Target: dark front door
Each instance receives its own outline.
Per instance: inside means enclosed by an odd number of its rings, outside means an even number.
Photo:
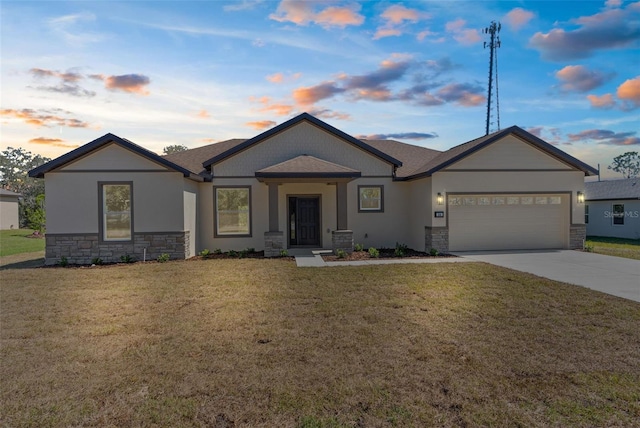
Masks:
[[[289,204],[290,228],[290,245],[297,246],[320,246],[320,210],[319,197],[289,197]]]

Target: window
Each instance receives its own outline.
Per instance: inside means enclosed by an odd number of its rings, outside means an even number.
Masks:
[[[101,215],[100,221],[101,237],[103,241],[132,241],[132,183],[127,182],[125,183],[100,183],[100,207]]]
[[[383,186],[358,186],[359,200],[359,212],[383,212],[383,201],[384,197],[383,192]]]
[[[216,187],[214,191],[215,193],[215,236],[251,236],[250,217],[250,187]]]
[[[585,224],[588,224],[589,222],[589,205],[585,205]]]
[[[614,204],[613,207],[613,224],[616,225],[624,225],[624,216],[625,218],[624,204]]]

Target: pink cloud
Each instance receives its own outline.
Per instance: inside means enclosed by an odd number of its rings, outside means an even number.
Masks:
[[[138,74],[127,74],[129,75],[109,76],[104,79],[105,87],[110,90],[117,90],[129,93],[143,95],[149,95],[149,91],[147,90],[146,86],[150,84],[150,79],[146,76]]]
[[[209,112],[203,109],[198,112],[196,116],[199,118],[201,118],[205,119],[210,117],[210,116]]]
[[[466,21],[462,19],[456,19],[458,20],[447,22],[445,27],[448,32],[452,33],[452,37],[457,41],[462,44],[467,45],[473,44],[481,41],[481,37],[479,32],[475,29],[469,29],[465,28]]]
[[[264,106],[257,110],[266,113],[271,113],[275,114],[279,116],[286,116],[290,114],[294,110],[294,106],[286,104],[272,103],[272,100],[268,97],[259,97],[261,98],[252,97],[249,99],[253,102],[261,103]]]
[[[400,29],[394,28],[379,28],[376,32],[373,37],[374,40],[376,40],[387,37],[395,36],[399,36],[403,33]]]
[[[46,126],[44,127],[62,126],[74,128],[85,128],[89,127],[89,124],[78,119],[72,118],[65,118],[56,114],[63,111],[54,108],[54,111],[45,110],[23,109],[18,110],[14,109],[0,109],[0,115],[15,118],[23,121],[29,125],[39,127]]]
[[[259,130],[270,128],[276,125],[276,121],[265,120],[261,120],[263,121],[257,121],[247,122],[246,125],[254,129]]]
[[[349,25],[358,26],[364,22],[364,16],[357,13],[360,9],[360,5],[355,5],[348,7],[328,7],[318,12],[314,11],[314,6],[318,3],[296,0],[282,0],[279,4],[275,13],[272,14],[268,17],[279,22],[291,22],[297,25],[307,25],[310,23],[315,23],[326,28],[333,27],[338,27],[343,28]]]
[[[80,145],[66,144],[64,139],[53,138],[37,137],[29,140],[29,143],[36,144],[54,146],[52,147],[72,148],[76,148]]]
[[[513,9],[505,15],[504,19],[507,24],[514,30],[518,30],[525,26],[535,15],[534,13],[518,7]]]
[[[591,90],[604,84],[613,75],[606,75],[603,73],[596,71],[589,70],[585,67],[580,65],[569,65],[556,72],[556,78],[563,82],[560,88],[565,91],[584,92]]]
[[[616,104],[616,103],[611,93],[600,96],[594,95],[587,95],[587,99],[590,101],[592,108],[606,109],[613,108]]]
[[[640,76],[630,79],[629,79],[622,83],[617,89],[617,95],[619,99],[626,101],[629,108],[635,108],[640,107]]]

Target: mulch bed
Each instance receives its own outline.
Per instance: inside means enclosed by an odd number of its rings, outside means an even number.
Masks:
[[[391,248],[383,248],[379,250],[379,258],[372,258],[367,251],[355,251],[342,258],[340,258],[335,255],[321,255],[325,261],[356,261],[365,260],[388,259],[400,259],[398,258],[406,259],[429,258],[440,258],[457,257],[449,254],[440,254],[437,256],[433,256],[428,253],[409,249],[405,251],[405,255],[402,257],[395,256],[395,249]]]

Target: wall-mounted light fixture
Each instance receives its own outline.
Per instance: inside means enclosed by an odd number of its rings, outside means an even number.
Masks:
[[[585,201],[585,196],[584,192],[578,191],[577,194],[577,201],[579,204],[583,204]]]
[[[437,195],[437,204],[439,205],[443,205],[444,203],[444,195],[442,193],[438,192]]]

